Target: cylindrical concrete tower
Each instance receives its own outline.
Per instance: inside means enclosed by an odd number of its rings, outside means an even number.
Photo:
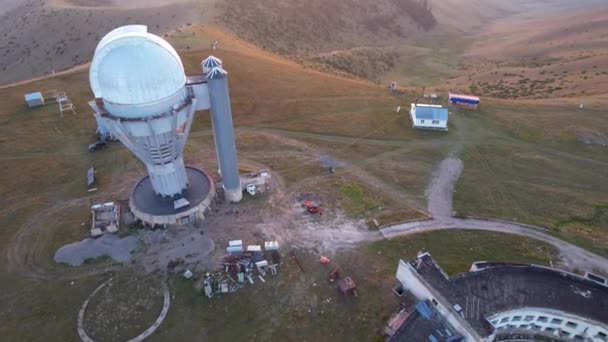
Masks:
[[[197,100],[189,95],[186,85],[186,77],[182,63],[177,53],[165,40],[147,32],[146,26],[132,25],[121,27],[108,33],[100,42],[96,49],[90,69],[90,84],[96,98],[95,103],[98,109],[96,116],[103,121],[105,127],[146,164],[154,192],[162,197],[172,197],[180,195],[187,187],[188,181],[183,159],[183,151],[190,129]]]
[[[210,108],[220,172],[223,180],[223,186],[226,199],[232,202],[239,202],[242,198],[242,190],[240,180],[235,140],[227,78],[227,72],[218,65],[208,70],[207,76],[211,108]]]

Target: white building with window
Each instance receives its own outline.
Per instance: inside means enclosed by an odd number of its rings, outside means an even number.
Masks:
[[[413,104],[411,106],[410,115],[413,128],[426,129],[443,130],[448,131],[448,109],[441,106],[442,105],[422,104]]]

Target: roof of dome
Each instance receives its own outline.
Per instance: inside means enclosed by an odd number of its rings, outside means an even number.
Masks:
[[[162,38],[147,32],[147,27],[140,25],[130,25],[117,28],[104,36],[96,48],[89,75],[91,87],[95,97],[100,98],[118,104],[144,104],[159,101],[177,93],[185,86],[186,78],[182,62],[174,48]]]

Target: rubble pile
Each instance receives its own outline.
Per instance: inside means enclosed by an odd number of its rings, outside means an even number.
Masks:
[[[245,250],[241,240],[231,240],[227,248],[227,254],[222,261],[222,270],[215,272],[207,272],[202,281],[202,286],[205,296],[212,298],[219,296],[223,294],[234,293],[248,284],[253,286],[258,280],[265,284],[267,276],[276,276],[278,272],[277,268],[280,264],[281,258],[276,241],[267,241],[264,245],[264,251],[260,245],[248,245]]]

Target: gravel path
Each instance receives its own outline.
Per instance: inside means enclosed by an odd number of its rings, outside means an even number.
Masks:
[[[384,238],[390,239],[395,237],[411,235],[423,232],[451,229],[463,229],[499,232],[520,235],[543,241],[552,245],[559,251],[561,266],[569,270],[575,269],[592,271],[593,270],[602,272],[608,275],[608,259],[597,255],[555,237],[547,233],[541,228],[532,228],[514,223],[479,219],[452,219],[447,222],[431,219],[433,220],[417,221],[395,225],[379,230]]]
[[[449,220],[452,216],[452,192],[453,194],[455,184],[459,178],[463,169],[463,163],[460,159],[453,157],[449,157],[441,162],[427,191],[428,205],[428,211],[430,212],[434,219],[441,221]]]
[[[463,163],[459,158],[449,157],[440,163],[439,168],[435,173],[427,191],[428,205],[429,212],[433,215],[432,219],[392,225],[379,230],[383,237],[387,239],[424,232],[451,229],[465,229],[490,231],[514,234],[528,237],[549,243],[558,250],[560,258],[560,266],[569,270],[575,269],[593,271],[608,274],[608,259],[588,251],[550,235],[544,228],[504,221],[487,219],[458,219],[452,217],[452,194],[456,183],[463,169]]]

